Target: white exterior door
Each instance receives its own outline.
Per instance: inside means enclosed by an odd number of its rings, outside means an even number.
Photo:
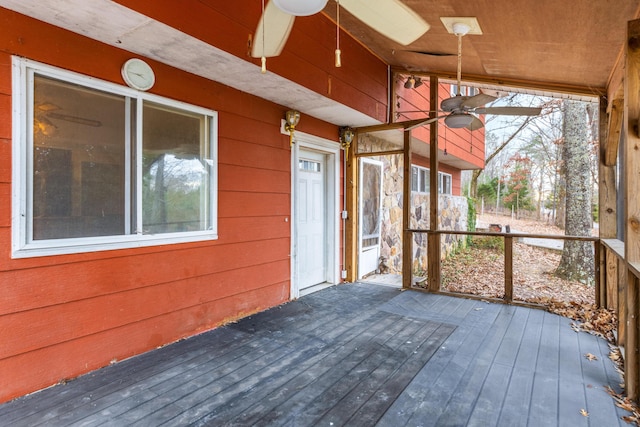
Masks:
[[[296,197],[297,197],[296,224],[296,240],[298,271],[298,288],[301,290],[327,281],[327,237],[326,210],[327,206],[326,185],[327,168],[326,155],[315,151],[300,150],[298,161]]]

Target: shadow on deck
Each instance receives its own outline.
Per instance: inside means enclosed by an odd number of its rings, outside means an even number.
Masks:
[[[387,426],[581,426],[627,426],[620,417],[628,414],[615,406],[604,386],[619,389],[620,378],[609,358],[607,342],[587,333],[572,331],[570,320],[539,310],[397,289],[387,286],[359,283],[329,288],[239,321],[88,374],[70,382],[0,405],[0,423],[15,426],[99,425],[130,426],[188,425]],[[598,360],[587,360],[585,353],[595,354]],[[582,408],[590,414],[586,417],[581,414]]]

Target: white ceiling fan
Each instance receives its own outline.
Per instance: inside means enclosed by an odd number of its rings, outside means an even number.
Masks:
[[[378,32],[402,45],[409,45],[425,33],[431,27],[418,14],[399,0],[337,0],[338,4],[366,24]],[[291,31],[296,16],[308,16],[319,12],[324,9],[329,0],[270,0],[266,5],[252,41],[251,56],[255,58],[262,58],[278,56],[281,52]]]
[[[469,32],[470,27],[463,23],[453,23],[453,32],[458,38],[457,95],[446,99],[441,102],[440,111],[450,113],[445,115],[437,117],[423,124],[431,123],[443,118],[447,126],[451,128],[467,128],[473,131],[484,127],[483,123],[475,114],[507,115],[522,116],[535,116],[540,114],[542,108],[530,107],[515,107],[511,106],[497,107],[481,107],[484,105],[499,99],[491,95],[482,93],[472,96],[465,96],[461,94],[461,59],[462,37]]]

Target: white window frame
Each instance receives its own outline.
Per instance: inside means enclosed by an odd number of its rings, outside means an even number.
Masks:
[[[452,175],[444,172],[439,172],[438,181],[438,194],[452,194]]]
[[[430,183],[429,178],[430,169],[422,166],[412,165],[412,174],[411,191],[420,194],[430,194]],[[438,194],[452,194],[452,175],[444,172],[438,172]],[[413,176],[414,172],[417,172],[418,179],[415,188],[414,185]],[[424,175],[420,173],[423,172],[426,178],[420,178]]]
[[[413,178],[412,181],[412,185],[411,190],[416,193],[423,194],[429,194],[429,188],[430,184],[429,179],[430,170],[431,169],[416,165],[412,165],[412,179],[414,171],[416,171],[418,175],[417,189],[413,187]],[[424,175],[427,178],[425,179],[420,178]]]
[[[19,258],[102,251],[109,250],[200,241],[217,239],[218,181],[218,115],[215,111],[132,89],[119,85],[15,56],[12,59],[12,106],[13,110],[12,133],[13,144],[12,171],[12,258]],[[203,115],[207,118],[208,128],[206,132],[209,142],[209,155],[207,159],[212,167],[210,176],[209,225],[208,230],[154,234],[144,234],[140,231],[124,230],[131,234],[42,240],[33,241],[30,236],[33,224],[32,213],[28,212],[29,201],[32,197],[33,149],[33,89],[34,77],[35,73],[48,77],[131,98],[136,99],[138,108],[142,108],[143,102],[152,102]],[[125,187],[126,194],[134,190],[128,183]],[[137,197],[141,197],[141,189],[137,188]],[[141,126],[137,125],[140,132],[137,138],[141,138]],[[141,151],[141,139],[140,141],[136,149]],[[136,186],[142,185],[138,178]],[[139,116],[133,120],[141,120]]]

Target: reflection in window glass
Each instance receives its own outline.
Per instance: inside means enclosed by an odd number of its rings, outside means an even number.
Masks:
[[[125,231],[124,192],[125,124],[125,98],[76,85],[35,75],[34,84],[33,138],[33,193],[32,204],[34,240],[111,235],[122,235]]]
[[[143,154],[143,233],[148,234],[205,230],[207,226],[207,209],[209,197],[208,185],[209,169],[205,157],[200,153],[208,153],[208,148],[203,134],[205,128],[203,116],[152,104],[146,103],[144,107]]]

